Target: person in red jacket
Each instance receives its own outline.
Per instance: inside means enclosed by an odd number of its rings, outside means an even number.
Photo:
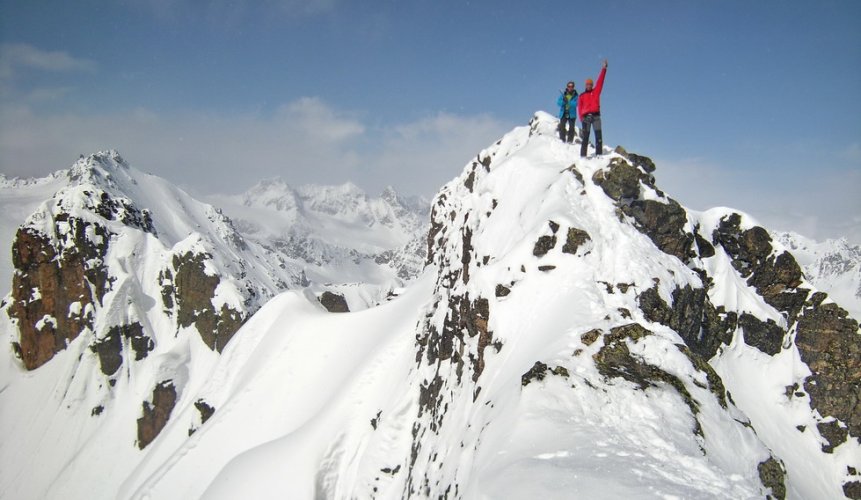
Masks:
[[[600,111],[600,96],[608,63],[605,58],[596,83],[593,89],[593,83],[592,79],[587,79],[585,83],[585,90],[579,95],[577,103],[579,117],[581,121],[581,146],[580,157],[586,157],[589,142],[590,128],[594,127],[595,133],[595,155],[600,156],[602,152],[602,137]]]

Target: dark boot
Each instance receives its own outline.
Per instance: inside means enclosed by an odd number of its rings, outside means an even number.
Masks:
[[[568,131],[567,136],[567,142],[569,143],[573,143],[575,135],[576,135],[576,128],[573,126],[571,126]]]

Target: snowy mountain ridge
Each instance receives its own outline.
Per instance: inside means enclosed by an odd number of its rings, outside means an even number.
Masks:
[[[861,245],[852,245],[844,238],[818,242],[793,232],[775,232],[772,236],[790,250],[803,269],[806,277],[820,289],[827,292],[834,300],[849,311],[853,318],[861,319]]]
[[[378,282],[381,278],[366,275],[385,263],[394,267],[399,278],[407,280],[417,275],[423,266],[428,202],[419,198],[402,198],[391,188],[385,189],[379,198],[371,198],[354,185],[326,186],[308,185],[294,188],[280,179],[270,179],[259,183],[239,196],[213,196],[209,200],[223,208],[246,238],[255,240],[283,258],[297,257],[314,266],[328,269],[328,276],[311,276],[312,281]]]
[[[0,304],[0,342],[6,346],[0,366],[0,392],[4,401],[0,420],[11,432],[0,449],[2,497],[44,497],[57,475],[87,466],[85,462],[69,464],[71,457],[99,457],[107,443],[124,442],[112,458],[123,476],[143,457],[141,453],[167,425],[185,425],[190,433],[210,415],[210,405],[202,397],[194,401],[196,414],[181,424],[166,417],[164,406],[174,404],[183,391],[195,392],[242,323],[279,291],[300,286],[321,307],[361,309],[384,300],[387,294],[405,282],[397,276],[397,256],[379,264],[369,255],[347,261],[357,282],[328,284],[343,275],[335,266],[317,266],[285,251],[273,251],[266,242],[242,235],[220,209],[197,200],[165,180],[134,169],[115,151],[105,151],[81,158],[70,168],[39,180],[2,179],[0,203],[5,208],[1,240],[11,251],[3,263],[12,289]],[[7,472],[31,469],[43,475],[35,483],[13,484]],[[388,248],[379,236],[379,250],[404,251],[395,241]],[[422,260],[421,255],[407,257],[409,262]],[[76,425],[76,418],[86,415],[86,419]]]
[[[477,156],[433,199],[424,273],[396,298],[360,311],[334,315],[322,308],[314,289],[287,291],[270,299],[215,352],[198,335],[158,336],[151,347],[131,328],[117,332],[123,352],[147,351],[148,355],[108,375],[112,354],[78,337],[35,371],[24,373],[12,355],[2,359],[0,408],[18,408],[0,416],[8,437],[1,448],[0,495],[12,498],[508,498],[861,498],[861,412],[857,411],[861,357],[858,323],[804,277],[794,257],[749,216],[729,209],[688,211],[656,187],[652,160],[618,149],[599,158],[580,159],[577,147],[557,141],[553,116],[538,112],[528,126],[516,128]],[[173,324],[152,311],[165,292],[179,304],[179,266],[156,259],[161,277],[133,301],[112,300],[122,280],[113,283],[101,301],[128,317]],[[124,220],[148,220],[142,209],[114,200],[97,223],[119,235]],[[261,224],[260,235],[283,230],[251,215],[294,206],[276,203],[235,214],[225,207],[231,219]],[[204,283],[218,263],[204,253],[188,258],[188,269]],[[41,302],[51,294],[26,288],[7,306]],[[19,325],[1,315],[0,334],[11,342]],[[71,260],[89,271],[112,257]],[[144,222],[134,228],[136,238],[155,243]],[[150,214],[156,234],[161,220]],[[208,302],[234,306],[213,296]]]

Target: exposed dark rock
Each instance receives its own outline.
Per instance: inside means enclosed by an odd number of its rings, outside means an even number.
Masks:
[[[566,241],[562,248],[562,253],[572,254],[576,254],[578,248],[591,239],[587,232],[577,228],[568,228]]]
[[[608,168],[599,170],[593,175],[592,179],[595,184],[601,187],[604,192],[612,199],[618,202],[625,200],[631,200],[639,198],[641,181],[649,182],[649,177],[640,170],[621,158],[613,158],[610,162]]]
[[[784,329],[777,325],[773,320],[769,319],[765,322],[752,315],[745,312],[741,314],[738,320],[738,326],[743,330],[745,343],[758,349],[763,352],[772,356],[780,352],[785,333]]]
[[[601,187],[607,196],[614,200],[622,213],[634,219],[639,230],[645,234],[664,252],[687,262],[695,255],[692,248],[696,236],[684,230],[687,220],[687,213],[675,200],[669,199],[665,204],[659,201],[640,199],[642,184],[654,187],[654,179],[648,172],[654,171],[654,165],[649,158],[627,153],[622,149],[622,153],[629,161],[617,157],[611,160],[608,168],[597,171],[593,176],[593,182]]]
[[[532,368],[522,375],[521,380],[522,386],[526,386],[531,382],[535,380],[539,381],[543,380],[548,370],[548,366],[540,361],[536,361]]]
[[[715,250],[713,245],[708,241],[701,236],[699,232],[699,228],[698,228],[694,235],[698,253],[701,258],[707,258],[715,256]]]
[[[549,374],[550,374],[568,378],[570,375],[567,369],[558,365],[551,370],[548,365],[537,361],[530,370],[523,374],[520,380],[523,388],[533,381],[542,381]]]
[[[658,387],[662,384],[669,386],[676,390],[690,409],[696,421],[694,432],[702,437],[702,430],[698,420],[699,406],[680,379],[657,366],[649,364],[643,360],[632,355],[629,350],[626,341],[628,339],[635,341],[651,334],[648,330],[636,323],[625,325],[611,329],[610,333],[604,336],[604,345],[593,357],[599,373],[608,378],[622,378],[637,385],[641,390],[650,387]]]
[[[688,287],[675,289],[672,294],[673,306],[671,307],[661,298],[656,285],[637,296],[640,307],[647,319],[668,326],[678,333],[693,352],[706,359],[711,359],[722,344],[729,344],[737,325],[737,315],[733,312],[726,313],[722,305],[716,309],[711,303],[705,289]]]
[[[822,451],[826,453],[833,453],[833,450],[838,446],[844,443],[848,437],[848,431],[845,427],[841,427],[838,421],[834,421],[817,423],[817,428],[819,431],[821,436],[828,442],[822,446]]]
[[[473,191],[473,186],[475,178],[475,173],[477,162],[473,162],[471,170],[467,178],[464,182],[465,187],[471,192]]]
[[[613,150],[615,152],[623,157],[636,167],[640,168],[649,173],[654,172],[656,169],[654,162],[650,158],[636,154],[627,152],[622,146],[618,146]]]
[[[576,164],[573,164],[566,169],[569,173],[570,171],[580,183],[580,184],[584,184],[584,179],[582,175],[576,167]]]
[[[493,346],[498,352],[501,348],[501,343],[493,341],[493,334],[488,330],[489,312],[489,303],[486,299],[480,298],[472,302],[468,296],[454,296],[450,300],[441,333],[432,325],[425,323],[424,334],[417,337],[417,342],[420,348],[416,358],[419,360],[426,356],[428,364],[432,364],[450,359],[455,362],[459,373],[463,372],[465,362],[469,360],[473,373],[473,380],[477,380],[484,368],[484,350],[489,346]],[[462,354],[467,348],[464,334],[471,338],[478,337],[478,342],[474,351],[467,352],[466,360]]]
[[[55,226],[54,243],[50,237],[31,228],[23,227],[18,229],[12,250],[14,272],[12,284],[12,299],[7,314],[17,321],[21,358],[28,371],[38,368],[63,349],[85,329],[92,329],[93,309],[96,302],[100,303],[104,294],[110,285],[107,272],[102,263],[105,256],[110,235],[104,226],[61,214],[56,217],[58,222]],[[98,240],[98,244],[88,240],[88,233]],[[38,292],[38,297],[33,296],[34,290]]]
[[[151,443],[157,436],[168,422],[171,413],[175,405],[177,396],[176,389],[172,381],[168,380],[160,383],[154,388],[151,402],[144,401],[142,405],[143,409],[143,414],[137,421],[137,445],[139,449],[143,449]]]
[[[150,234],[156,235],[156,231],[153,225],[152,217],[150,211],[146,209],[140,210],[129,200],[124,198],[112,198],[108,193],[101,191],[92,195],[88,198],[86,207],[95,213],[108,220],[115,220],[120,222],[127,226],[139,229]]]
[[[124,338],[129,339],[132,349],[135,353],[135,360],[138,361],[147,357],[148,353],[154,349],[154,343],[152,339],[144,333],[142,325],[137,322],[127,325],[123,325],[119,327],[114,327],[119,329]]]
[[[771,238],[766,230],[758,226],[742,231],[740,227],[741,219],[740,214],[734,213],[724,217],[712,236],[713,243],[721,245],[732,259],[732,264],[742,277],[747,279],[747,284],[755,288],[768,304],[785,313],[790,324],[795,321],[796,316],[806,301],[809,290],[797,287],[802,283],[802,271],[790,253],[784,252],[777,256],[773,255],[773,248],[771,244]]]
[[[495,292],[495,296],[498,297],[504,297],[510,294],[511,293],[511,289],[510,288],[500,284],[496,286]]]
[[[771,489],[771,494],[767,497],[779,500],[785,499],[786,492],[785,483],[785,472],[781,463],[772,456],[769,459],[757,465],[758,471],[761,483],[766,487]]]
[[[175,305],[174,298],[176,294],[176,288],[174,285],[174,281],[173,274],[170,269],[164,269],[159,274],[158,279],[161,286],[161,294],[165,312],[170,316]]]
[[[464,227],[462,230],[462,246],[463,250],[461,254],[462,274],[463,282],[468,283],[470,278],[469,269],[469,265],[471,261],[473,252],[472,239],[472,230],[468,227]]]
[[[98,416],[102,414],[104,410],[104,406],[100,405],[97,405],[97,406],[93,408],[91,412],[91,416]]]
[[[119,331],[116,327],[109,330],[108,334],[102,339],[95,342],[89,348],[98,355],[102,373],[106,375],[112,375],[119,369],[122,364],[123,359],[122,354],[122,339]]]
[[[215,408],[210,405],[203,399],[198,399],[194,404],[195,408],[199,411],[201,419],[201,424],[204,424],[215,412]]]
[[[173,266],[176,272],[175,285],[176,290],[175,299],[178,308],[177,321],[180,328],[195,325],[205,344],[211,349],[220,353],[245,320],[240,312],[223,305],[220,311],[216,311],[212,303],[216,288],[221,280],[217,275],[211,276],[206,273],[204,262],[211,257],[206,254],[194,254],[189,252],[180,256],[173,256]]]
[[[581,335],[581,341],[586,345],[592,345],[600,336],[603,332],[598,329],[594,329],[586,332]]]
[[[135,354],[135,361],[143,360],[154,348],[154,344],[151,338],[144,334],[141,323],[135,322],[129,325],[114,326],[109,329],[107,334],[104,338],[94,341],[90,348],[94,352],[98,354],[102,372],[106,375],[113,375],[120,367],[123,360],[123,339],[127,339]]]
[[[846,311],[833,303],[811,306],[805,308],[799,317],[795,342],[798,348],[802,361],[807,364],[812,373],[804,382],[804,388],[810,396],[812,405],[822,416],[833,416],[847,425],[849,434],[856,438],[861,437],[861,335],[858,331],[858,322],[847,315]]]
[[[439,195],[435,205],[431,208],[430,222],[430,226],[427,237],[427,255],[426,264],[433,264],[436,256],[434,251],[437,246],[436,239],[440,232],[445,226],[440,220],[438,208],[443,206],[447,198],[444,193]]]
[[[555,233],[554,235],[547,235],[541,236],[535,244],[533,250],[533,255],[539,257],[546,255],[551,249],[555,247],[557,240]]]
[[[381,469],[381,473],[382,472],[386,474],[393,475],[397,474],[400,470],[402,466],[399,465],[393,468],[386,467]]]
[[[442,424],[444,416],[444,410],[439,405],[441,391],[444,383],[442,377],[436,375],[431,381],[420,386],[419,403],[419,417],[427,413],[430,417],[430,427],[431,431],[436,432]]]
[[[664,203],[654,200],[633,200],[630,204],[622,206],[623,212],[635,219],[637,228],[651,239],[661,251],[674,256],[687,263],[694,254],[693,249],[694,235],[684,231],[687,220],[687,213],[675,200],[669,199],[668,203]]]
[[[538,267],[538,270],[543,272],[547,272],[552,270],[556,268],[556,266],[554,265],[543,265]]]
[[[324,291],[322,295],[318,299],[328,312],[339,313],[350,312],[349,307],[345,298],[343,295],[334,293],[329,291]]]
[[[851,481],[843,484],[843,491],[845,496],[853,500],[861,500],[861,481]]]
[[[728,407],[726,390],[721,378],[710,364],[701,356],[692,351],[689,347],[685,345],[677,344],[676,346],[689,360],[694,367],[699,371],[705,373],[708,384],[708,388],[716,398],[721,406],[725,409]]]

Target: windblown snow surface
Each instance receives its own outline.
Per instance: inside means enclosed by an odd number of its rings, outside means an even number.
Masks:
[[[476,158],[436,196],[429,267],[402,294],[374,308],[343,314],[326,313],[311,292],[288,291],[271,299],[236,334],[220,356],[202,349],[197,338],[150,355],[163,361],[140,365],[113,388],[102,415],[92,415],[94,386],[102,385],[91,353],[75,343],[42,368],[26,374],[4,349],[0,398],[3,432],[0,492],[4,498],[128,498],[152,500],[170,498],[403,498],[532,499],[607,498],[648,499],[763,498],[775,492],[762,483],[757,467],[774,457],[785,466],[787,499],[840,499],[848,465],[861,471],[861,449],[853,438],[825,455],[808,398],[786,398],[785,387],[801,383],[809,373],[793,344],[771,357],[744,343],[741,332],[710,361],[714,371],[695,361],[676,332],[643,316],[636,295],[655,286],[667,304],[675,287],[702,286],[701,277],[676,258],[661,251],[623,215],[592,178],[617,155],[580,159],[578,146],[557,141],[553,116],[538,112],[530,127],[518,127]],[[134,421],[140,417],[140,399],[123,399],[137,379],[159,380],[164,374],[139,372],[164,366],[169,358],[179,393],[169,423],[147,449],[134,447]],[[707,294],[714,305],[785,325],[785,319],[738,276],[725,252],[695,261],[715,281]],[[561,241],[569,228],[589,234],[576,248],[563,251],[562,241],[536,256],[536,240],[558,234]],[[689,223],[709,234],[730,209],[688,212]],[[646,367],[648,383],[638,384],[623,367],[608,365],[617,355]],[[216,410],[202,426],[195,402],[204,400]],[[44,462],[61,464],[59,475],[39,475]],[[661,192],[647,187],[644,197],[665,200]],[[4,344],[10,342],[10,325],[3,323]],[[757,223],[742,213],[744,228]]]

